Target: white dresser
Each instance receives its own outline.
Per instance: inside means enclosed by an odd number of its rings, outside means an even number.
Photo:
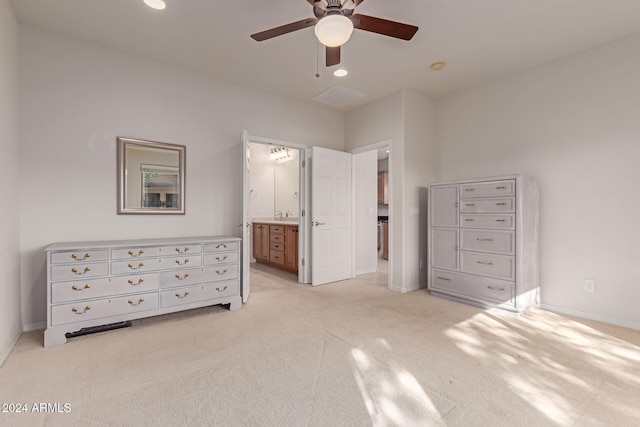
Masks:
[[[429,184],[429,226],[428,230],[429,252],[429,290],[434,295],[482,307],[494,307],[514,312],[521,312],[538,304],[539,294],[538,263],[538,186],[535,179],[518,175],[479,179],[442,182]]]
[[[240,238],[225,236],[184,238],[62,243],[53,244],[45,248],[47,255],[47,328],[44,335],[44,347],[66,343],[66,334],[87,328],[217,304],[229,304],[232,311],[242,306],[239,274]]]

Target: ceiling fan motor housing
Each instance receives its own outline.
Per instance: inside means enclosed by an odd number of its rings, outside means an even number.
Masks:
[[[319,0],[314,3],[314,15],[319,19],[320,19],[326,16],[339,14],[349,18],[354,12],[355,6],[353,0],[346,0],[343,5],[343,0]]]

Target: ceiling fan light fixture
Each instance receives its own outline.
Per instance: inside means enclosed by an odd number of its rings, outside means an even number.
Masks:
[[[144,3],[148,6],[154,9],[160,10],[165,9],[166,5],[164,1],[162,0],[144,0]]]
[[[315,34],[319,41],[324,45],[330,47],[337,47],[342,45],[348,41],[354,29],[353,22],[348,18],[340,14],[331,14],[319,20],[315,27]]]

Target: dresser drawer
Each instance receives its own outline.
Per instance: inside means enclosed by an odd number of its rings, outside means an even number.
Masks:
[[[514,280],[515,276],[515,265],[513,256],[499,255],[473,252],[461,251],[461,271],[473,274],[485,275],[508,280]]]
[[[272,244],[275,243],[280,243],[284,244],[284,234],[271,234],[270,237],[270,241]]]
[[[209,283],[200,285],[184,287],[163,291],[161,299],[162,303],[162,307],[170,307],[174,306],[201,302],[238,294],[239,285],[237,280],[214,283]]]
[[[515,180],[505,180],[503,181],[496,181],[475,183],[465,184],[461,184],[460,189],[460,198],[479,197],[511,196],[515,195]]]
[[[222,253],[204,254],[203,257],[203,265],[214,265],[230,263],[234,263],[238,262],[238,252],[220,252]]]
[[[51,253],[51,264],[71,263],[82,262],[88,263],[87,262],[108,261],[108,250],[83,250],[81,251],[73,251],[57,252]]]
[[[69,304],[57,305],[51,307],[51,325],[59,325],[126,314],[157,309],[159,306],[159,301],[158,292],[146,293],[120,297],[78,302]]]
[[[156,258],[154,259],[140,259],[125,261],[117,261],[111,263],[111,274],[123,274],[140,272],[155,271],[161,269],[162,263],[161,259]]]
[[[58,303],[84,299],[88,299],[102,297],[111,294],[111,288],[109,285],[109,279],[105,277],[105,278],[69,281],[65,282],[56,282],[51,284],[51,299],[52,303]]]
[[[112,294],[122,294],[154,290],[158,290],[159,286],[159,277],[158,273],[152,273],[148,274],[141,274],[113,277],[110,279],[111,291]]]
[[[277,242],[272,241],[271,243],[270,241],[270,250],[283,251],[284,251],[285,245],[285,243],[283,242]]]
[[[491,213],[514,212],[515,198],[488,198],[486,199],[465,199],[460,202],[461,213],[485,213],[483,212]]]
[[[161,273],[161,287],[166,288],[180,286],[184,286],[213,281],[216,274],[214,267],[206,267],[202,268],[197,268],[181,270],[165,271]]]
[[[485,230],[481,230],[461,229],[461,249],[464,250],[487,252],[511,255],[515,254],[515,234],[511,231]]]
[[[130,247],[131,248],[115,249],[111,250],[111,258],[114,260],[124,259],[145,258],[176,255],[199,254],[202,250],[201,244],[195,244],[191,245],[187,244],[180,244],[182,245],[168,246]]]
[[[238,277],[238,264],[231,264],[229,265],[223,265],[214,267],[214,271],[212,276],[213,276],[211,280],[216,281],[235,279]]]
[[[269,261],[275,264],[284,265],[285,260],[284,253],[283,251],[273,250],[274,249],[270,250],[270,256]]]
[[[515,216],[512,214],[463,214],[461,217],[461,228],[480,228],[503,229],[515,229]]]
[[[279,225],[270,225],[270,230],[269,230],[271,235],[276,234],[284,234],[285,230],[285,226]]]
[[[207,253],[225,251],[235,251],[239,250],[239,242],[236,241],[232,242],[222,242],[208,243],[204,245],[204,252]]]
[[[109,270],[108,263],[81,263],[73,265],[56,265],[51,267],[51,281],[58,281],[76,279],[81,279],[104,276],[108,275]]]
[[[507,281],[483,277],[474,276],[433,269],[430,284],[430,289],[445,292],[459,296],[468,297],[485,301],[510,304],[512,305],[514,301],[515,291],[515,286],[514,282]]]

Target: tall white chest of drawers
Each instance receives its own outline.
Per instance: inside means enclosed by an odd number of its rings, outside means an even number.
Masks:
[[[232,311],[242,306],[239,274],[240,238],[226,236],[205,237],[62,243],[53,244],[45,248],[47,256],[47,328],[44,335],[44,347],[66,343],[66,334],[87,328],[217,304],[229,304]]]
[[[429,251],[428,276],[430,292],[434,295],[482,307],[494,307],[512,312],[521,312],[538,304],[539,294],[538,259],[538,230],[539,224],[538,197],[538,185],[534,178],[518,175],[479,179],[441,182],[429,184],[429,218],[428,237]]]

